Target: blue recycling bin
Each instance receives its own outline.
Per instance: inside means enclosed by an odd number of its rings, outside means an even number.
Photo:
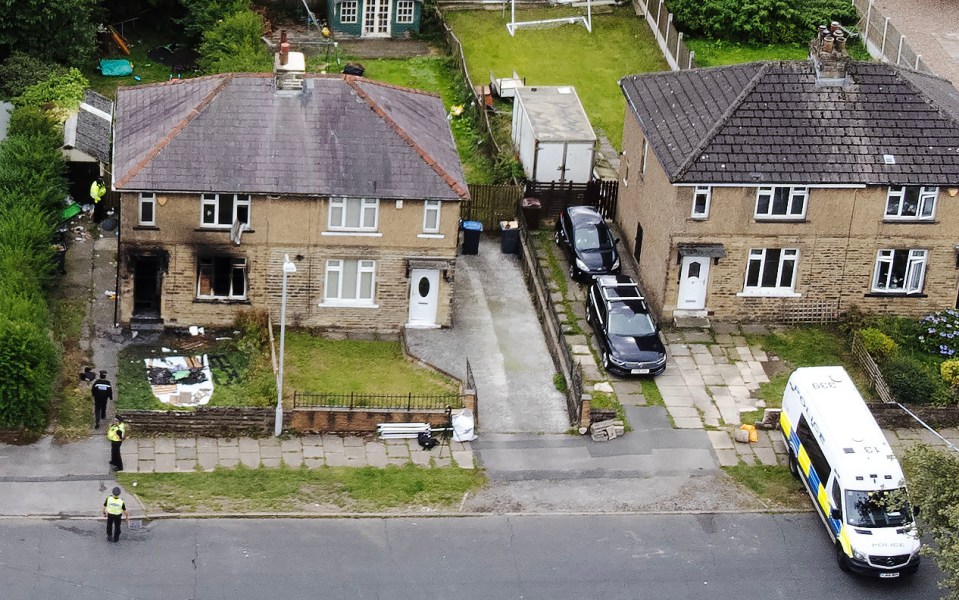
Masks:
[[[464,233],[464,235],[461,253],[465,255],[474,255],[478,254],[480,238],[483,228],[482,222],[476,221],[464,221],[461,227]]]

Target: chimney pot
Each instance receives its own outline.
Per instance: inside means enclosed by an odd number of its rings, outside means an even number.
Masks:
[[[827,35],[827,36],[823,38],[822,44],[821,51],[827,53],[832,53],[834,44],[834,39],[831,35]]]
[[[290,43],[285,41],[280,43],[280,64],[285,66],[288,62],[288,57],[290,49]]]
[[[845,54],[846,41],[845,37],[841,35],[837,35],[835,38],[836,50],[841,54]]]

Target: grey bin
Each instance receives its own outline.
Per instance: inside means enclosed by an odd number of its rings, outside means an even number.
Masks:
[[[500,221],[501,235],[501,252],[505,254],[518,254],[520,242],[519,234],[520,234],[519,226],[517,221]]]

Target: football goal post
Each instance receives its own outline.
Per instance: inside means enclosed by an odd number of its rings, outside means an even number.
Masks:
[[[515,14],[515,4],[516,0],[510,0],[511,6],[511,17],[510,21],[506,26],[511,36],[514,36],[516,31],[521,28],[541,28],[558,26],[566,24],[570,24],[581,23],[591,34],[591,0],[586,0],[586,15],[571,15],[567,17],[562,17],[549,19],[517,22]]]

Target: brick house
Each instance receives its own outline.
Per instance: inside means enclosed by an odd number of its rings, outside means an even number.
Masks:
[[[812,42],[809,61],[764,62],[714,68],[630,76],[619,81],[627,102],[616,221],[623,230],[625,249],[637,256],[644,293],[661,317],[713,317],[728,321],[775,321],[814,319],[821,315],[837,315],[853,306],[872,312],[914,316],[957,305],[959,235],[959,93],[948,81],[885,64],[851,61],[842,50],[823,52],[821,42]]]
[[[371,332],[394,332],[404,326],[448,326],[451,322],[451,304],[460,202],[469,195],[442,101],[434,95],[354,77],[302,74],[302,54],[289,53],[290,72],[278,65],[277,74],[225,74],[117,90],[113,186],[121,195],[118,290],[120,323],[138,327],[228,326],[241,308],[256,307],[279,313],[284,255],[288,255],[298,270],[288,278],[287,322],[306,327]]]

